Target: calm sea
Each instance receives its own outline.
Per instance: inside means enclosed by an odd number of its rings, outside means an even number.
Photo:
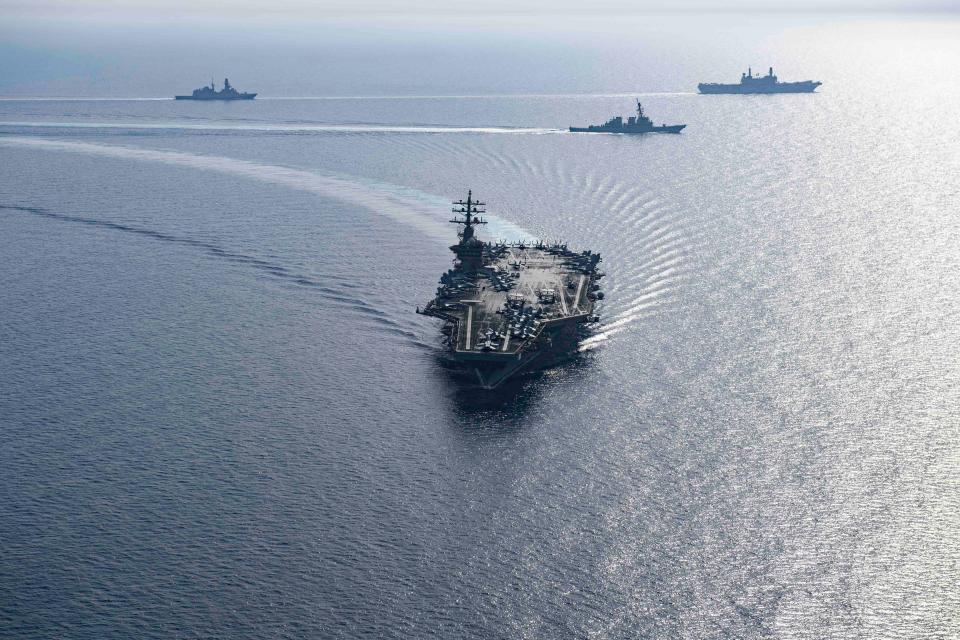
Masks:
[[[0,636],[15,638],[952,638],[960,630],[960,22],[936,18],[759,22],[727,17],[726,30],[644,27],[642,43],[605,39],[601,28],[587,24],[565,48],[505,32],[462,57],[419,57],[398,44],[390,60],[355,52],[353,76],[339,62],[324,93],[324,67],[308,56],[283,79],[236,73],[235,86],[263,94],[253,102],[204,104],[158,99],[0,99]],[[455,237],[448,204],[471,189],[489,204],[491,237],[560,240],[604,255],[602,326],[575,361],[489,397],[450,375],[437,323],[413,312],[431,298]],[[813,96],[699,96],[697,81],[735,81],[748,64],[790,80],[817,79],[825,83]],[[564,129],[629,113],[636,96],[656,122],[689,124],[680,136],[573,135]],[[185,73],[159,90],[115,85],[105,95],[156,98],[189,91],[206,79]]]

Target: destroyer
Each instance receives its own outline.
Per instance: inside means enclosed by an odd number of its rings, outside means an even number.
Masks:
[[[472,191],[466,200],[455,202],[453,223],[464,227],[458,232],[459,242],[449,248],[455,254],[454,267],[441,276],[436,298],[416,312],[442,319],[454,361],[473,374],[484,389],[493,389],[516,374],[546,367],[563,359],[576,351],[581,325],[600,321],[594,313],[595,300],[604,298],[597,281],[604,275],[597,270],[600,255],[589,251],[575,253],[562,244],[485,242],[476,237],[475,229],[487,223],[479,217],[485,204],[472,199]]]
[[[215,85],[212,80],[210,86],[205,86],[193,91],[191,95],[176,95],[175,100],[251,100],[255,98],[256,93],[238,92],[235,88],[230,85],[229,80],[224,78],[224,88],[219,91],[216,90]]]
[[[570,132],[591,133],[620,133],[631,134],[654,133],[678,133],[685,128],[686,124],[674,125],[668,125],[664,124],[659,126],[654,125],[650,118],[645,115],[641,103],[637,100],[637,116],[630,116],[625,123],[622,116],[616,116],[602,125],[590,125],[586,127],[569,127]]]
[[[705,94],[761,94],[784,93],[807,93],[815,91],[822,83],[818,81],[780,82],[770,66],[767,76],[753,75],[752,70],[748,68],[748,72],[742,74],[740,84],[699,83],[698,88],[700,93]]]

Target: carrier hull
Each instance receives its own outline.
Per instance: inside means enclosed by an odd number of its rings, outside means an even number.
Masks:
[[[700,83],[697,88],[701,94],[771,94],[794,93],[812,93],[823,83],[812,81],[781,83],[765,86],[746,86],[739,84]]]

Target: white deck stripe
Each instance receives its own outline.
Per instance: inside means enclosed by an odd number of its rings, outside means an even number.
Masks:
[[[470,351],[471,347],[471,338],[473,315],[473,306],[472,304],[468,307],[467,322],[467,330],[465,340],[465,349]]]
[[[580,279],[573,302],[575,311],[579,311],[580,298],[582,292],[583,286],[586,280],[586,276],[581,276]]]
[[[569,313],[565,298],[562,283],[558,288],[559,299],[561,304],[564,316],[570,315]]]

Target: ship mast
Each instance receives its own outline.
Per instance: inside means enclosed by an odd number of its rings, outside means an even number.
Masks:
[[[466,201],[461,200],[453,202],[455,206],[451,211],[456,214],[463,214],[464,218],[455,218],[449,221],[452,223],[464,225],[464,229],[457,234],[461,239],[461,244],[468,242],[474,235],[474,225],[485,224],[488,222],[477,216],[486,212],[481,208],[486,206],[485,203],[477,201],[472,199],[472,190],[468,190],[468,197]]]
[[[472,191],[468,191],[468,197],[466,201],[461,200],[453,203],[455,207],[451,210],[456,214],[462,214],[463,218],[456,217],[449,222],[465,226],[458,234],[460,239],[459,243],[450,247],[451,251],[456,255],[460,268],[470,272],[475,272],[483,266],[484,243],[474,236],[474,225],[488,224],[478,215],[486,212],[482,208],[486,204],[472,199]]]

